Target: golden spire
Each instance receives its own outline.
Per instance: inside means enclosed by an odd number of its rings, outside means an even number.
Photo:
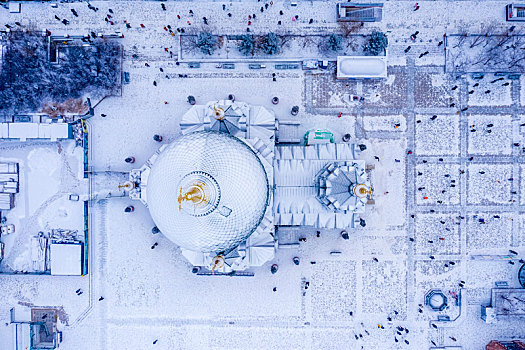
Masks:
[[[353,188],[353,192],[356,197],[360,198],[364,198],[370,196],[372,193],[372,189],[368,186],[364,184],[358,184]]]
[[[213,106],[215,117],[218,120],[223,120],[225,117],[225,113],[224,109],[215,105]]]
[[[208,199],[206,195],[206,183],[198,181],[191,185],[187,189],[183,195],[182,190],[182,185],[179,190],[179,194],[177,199],[179,206],[179,211],[181,210],[181,206],[183,201],[190,202],[195,206],[197,206],[203,203],[207,203]]]
[[[222,255],[218,255],[213,258],[212,273],[213,275],[216,268],[221,268],[224,266],[225,260],[223,256]]]

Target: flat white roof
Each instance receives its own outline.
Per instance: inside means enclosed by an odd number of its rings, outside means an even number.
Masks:
[[[51,244],[51,275],[71,275],[80,276],[82,273],[82,244]]]
[[[337,79],[353,78],[355,79],[374,78],[387,78],[387,56],[337,56]]]
[[[17,138],[24,142],[27,138],[31,138],[29,139],[38,138],[38,124],[34,123],[8,123],[9,133],[9,138]]]
[[[52,123],[48,124],[44,123],[15,122],[16,123],[0,123],[0,138],[6,138],[19,139],[23,141],[27,139],[48,139],[55,141],[58,139],[67,139],[69,136],[69,125],[66,123]]]

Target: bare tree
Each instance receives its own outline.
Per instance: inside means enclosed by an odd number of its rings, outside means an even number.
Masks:
[[[354,34],[358,33],[361,28],[363,27],[364,23],[362,22],[339,22],[341,31],[344,37],[347,38],[353,34]]]

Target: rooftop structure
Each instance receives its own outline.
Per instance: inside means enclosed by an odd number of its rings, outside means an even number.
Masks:
[[[496,341],[492,340],[489,344],[487,344],[485,349],[488,350],[525,350],[525,343],[519,340],[505,341]]]
[[[338,3],[337,6],[337,21],[344,22],[378,22],[382,20],[382,13],[383,3],[369,3],[365,4],[353,3]]]
[[[268,180],[262,164],[253,151],[244,143],[238,139],[225,133],[210,131],[201,131],[185,135],[163,149],[153,163],[146,183],[147,193],[145,199],[151,214],[159,229],[169,238],[183,248],[199,252],[227,253],[244,241],[257,227],[265,212],[269,196]]]
[[[441,290],[431,289],[425,296],[425,305],[429,306],[433,311],[442,311],[447,308],[447,298],[443,293]]]
[[[273,113],[264,108],[230,100],[221,100],[193,106],[182,118],[180,125],[183,135],[171,144],[163,146],[139,169],[132,170],[126,187],[131,198],[141,200],[149,209],[152,217],[161,232],[180,247],[184,256],[194,265],[225,273],[260,265],[273,258],[277,240],[274,236],[274,225],[307,225],[319,227],[352,228],[357,217],[353,215],[362,212],[372,192],[364,161],[355,159],[359,149],[351,144],[321,144],[310,146],[275,146],[275,134],[278,124]]]
[[[370,79],[387,78],[387,56],[337,56],[337,79]]]
[[[482,319],[488,323],[492,323],[501,319],[514,318],[518,318],[522,319],[525,318],[525,289],[505,288],[499,289],[491,289],[491,302],[490,306],[482,306]]]

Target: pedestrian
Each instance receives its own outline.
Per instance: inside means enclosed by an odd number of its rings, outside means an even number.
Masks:
[[[132,205],[128,206],[127,206],[124,211],[125,211],[125,213],[135,212],[134,211],[134,206],[130,206]]]
[[[313,19],[310,19],[309,22],[309,24],[312,24],[313,23]]]
[[[374,156],[374,158],[378,161],[380,161],[380,158],[378,156]]]
[[[273,292],[276,292],[277,288],[275,287],[273,287]]]
[[[155,345],[158,341],[158,339],[157,339],[153,341],[153,345]]]
[[[110,7],[108,10],[109,13],[113,14],[114,13],[112,9]]]
[[[154,79],[153,84],[155,86],[157,86],[157,83]]]
[[[102,117],[107,117],[107,115],[102,113],[101,116]]]
[[[339,112],[338,117],[339,118],[341,118],[342,114],[342,112]]]
[[[102,296],[97,300],[100,301],[104,300],[104,297]]]
[[[203,21],[205,25],[208,25],[208,22],[206,17],[203,17]]]
[[[158,142],[162,142],[163,139],[162,136],[158,135],[159,134],[155,134],[153,137],[154,141]]]
[[[135,161],[135,157],[132,156],[130,157],[125,158],[125,162],[131,164],[133,164]]]
[[[222,6],[223,10],[227,9],[226,8],[226,6],[224,3]]]
[[[441,41],[440,41],[437,46],[439,47],[440,46],[445,42]]]
[[[409,46],[403,51],[406,53],[408,53],[411,48],[411,46]]]
[[[78,14],[76,10],[75,9],[71,9],[72,14],[76,17],[78,17]]]
[[[55,14],[55,19],[58,19],[56,20],[61,21],[61,19],[56,15]]]
[[[192,10],[190,8],[189,12],[190,16],[193,16],[194,14]]]
[[[145,28],[145,25],[141,23],[140,26],[141,28]]]
[[[161,3],[161,7],[163,11],[166,11],[166,7],[164,3]]]
[[[178,15],[177,13],[177,17],[180,21],[181,17],[179,14]]]
[[[415,3],[414,7],[414,11],[420,10],[419,9],[420,7],[418,3]]]
[[[156,249],[154,248],[158,246],[158,242],[155,242],[151,247],[151,249]]]
[[[150,67],[150,66],[146,61],[145,65],[146,67]]]

